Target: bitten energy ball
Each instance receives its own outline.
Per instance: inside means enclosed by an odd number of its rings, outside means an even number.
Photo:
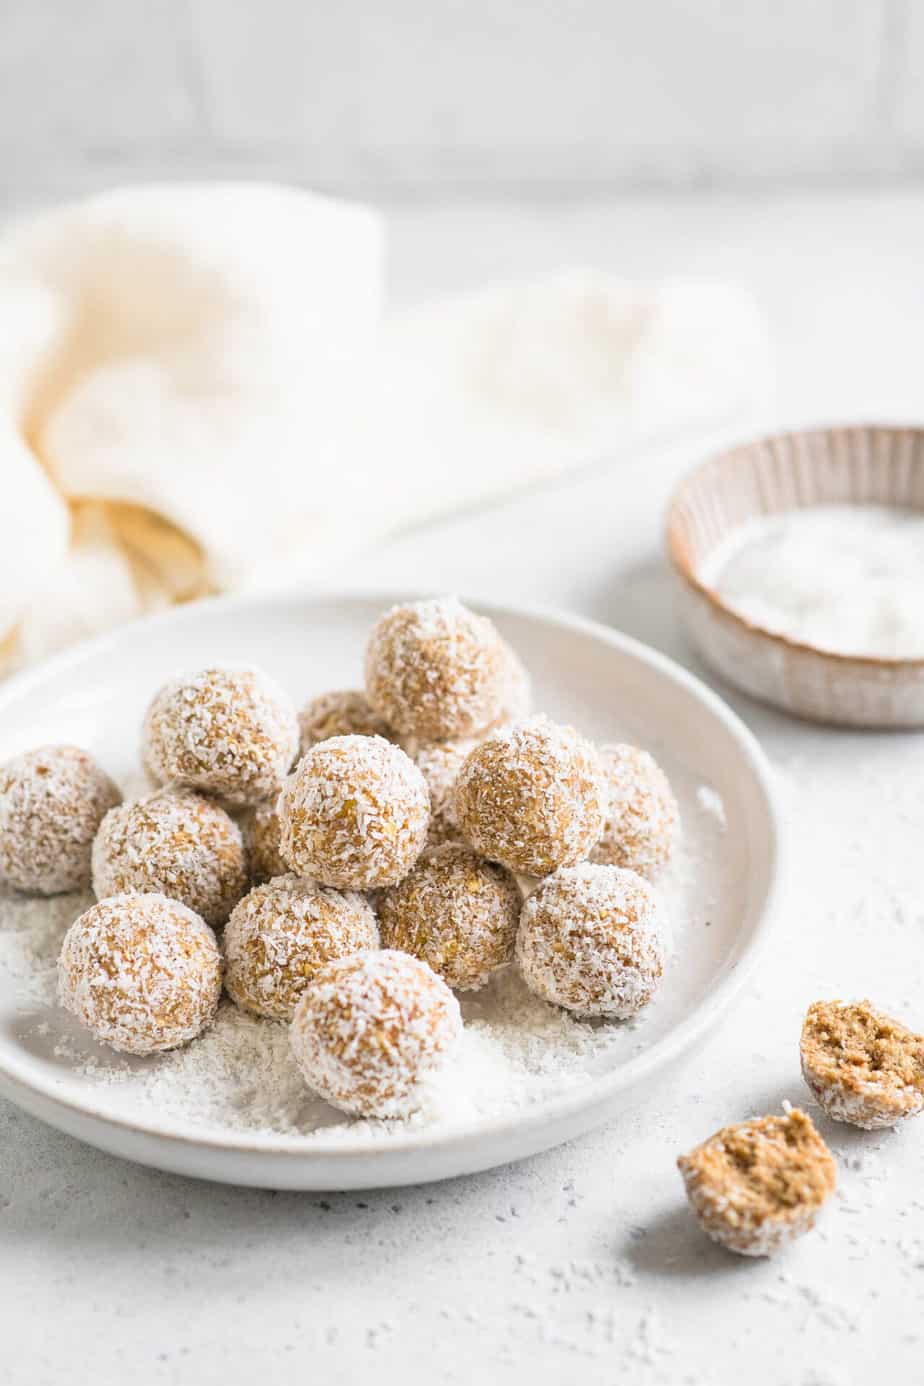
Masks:
[[[257,883],[288,873],[289,868],[280,853],[281,828],[275,800],[252,807],[241,819],[241,830],[251,879]]]
[[[410,953],[428,964],[449,986],[463,991],[483,987],[492,974],[512,961],[522,900],[515,880],[505,868],[485,861],[465,845],[450,843],[426,852],[411,873],[398,885],[383,893],[378,905],[383,945]]]
[[[468,739],[460,741],[419,743],[414,751],[409,753],[424,777],[429,792],[431,813],[427,845],[437,846],[450,841],[460,841],[462,836],[455,813],[453,793],[456,779],[463,763],[477,742]]]
[[[393,740],[391,729],[385,719],[373,710],[365,694],[357,690],[341,690],[324,693],[308,701],[299,713],[300,749],[302,756],[315,744],[335,736],[350,735],[377,735]]]
[[[666,776],[649,753],[630,744],[603,745],[599,750],[608,789],[609,807],[602,836],[590,855],[593,861],[629,868],[652,880],[671,857],[679,816],[677,804]]]
[[[603,771],[595,749],[571,727],[558,725],[541,716],[493,733],[470,753],[457,776],[454,794],[455,815],[465,838],[482,854],[526,875],[544,875],[585,858],[603,832],[607,803]]]
[[[834,1001],[813,1003],[809,1008],[802,1031],[800,1052],[803,1077],[822,1108],[831,1118],[869,1130],[892,1126],[924,1111],[924,1038],[874,1008],[868,1000],[855,1003]]]
[[[420,771],[399,747],[379,737],[347,736],[331,738],[316,745],[302,758],[279,797],[278,810],[281,827],[280,853],[292,871],[340,889],[367,890],[396,883],[409,871],[425,845],[429,822],[429,801],[426,785]]]
[[[649,1003],[660,980],[665,960],[665,947],[657,899],[651,885],[631,870],[584,862],[577,867],[563,868],[541,883],[523,905],[516,947],[517,960],[524,980],[535,994],[580,1016],[631,1017]]]
[[[365,654],[366,690],[370,703],[398,733],[436,740],[465,737],[483,730],[497,719],[503,707],[509,679],[507,648],[491,621],[474,614],[454,598],[397,605],[385,613],[372,629]]]
[[[236,905],[223,935],[226,991],[239,1006],[258,1015],[289,1020],[305,987],[326,964],[361,950],[377,948],[379,939],[375,916],[364,896],[342,892],[287,874],[255,888]]]
[[[45,746],[13,758],[0,767],[0,883],[45,896],[86,887],[90,880],[92,842],[103,816],[122,798],[119,790],[88,753],[74,746]]]
[[[221,991],[221,962],[214,934],[201,918],[185,906],[160,894],[129,894],[110,897],[91,907],[73,923],[64,938],[58,966],[60,1004],[73,1013],[100,1041],[118,1050],[142,1056],[173,1048],[192,1040],[212,1021]]]
[[[293,1053],[308,1085],[334,1106],[354,1115],[383,1118],[405,1116],[419,1105],[421,1083],[444,1062],[461,1035],[462,1023],[458,1002],[446,985],[425,963],[402,952],[386,950],[355,954],[329,965],[308,985],[295,1011],[291,1034]]]
[[[814,1226],[821,1207],[834,1191],[836,1180],[835,1161],[806,1113],[794,1108],[781,1116],[769,1116],[724,1128],[677,1161],[692,1210],[706,1233],[715,1241],[737,1253],[749,1256],[769,1256]]]
[[[170,682],[156,694],[146,713],[141,758],[148,771],[161,783],[178,785],[218,796],[233,804],[253,804],[277,794],[296,754],[299,742],[298,719],[288,697],[269,677],[257,669],[207,669]]]
[[[163,894],[188,906],[215,928],[223,924],[247,887],[247,872],[241,831],[219,804],[187,791],[163,789],[142,799],[113,808],[102,821],[92,848],[92,884],[98,899],[130,891]]]

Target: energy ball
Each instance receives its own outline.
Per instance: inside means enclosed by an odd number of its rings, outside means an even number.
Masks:
[[[161,893],[187,906],[214,928],[223,924],[247,887],[246,859],[240,830],[221,806],[189,791],[163,789],[141,799],[110,809],[101,824],[92,848],[92,886],[99,899],[127,892]]]
[[[506,661],[505,688],[501,710],[496,722],[490,730],[526,719],[530,714],[532,707],[532,689],[530,676],[516,652],[505,642],[505,657]]]
[[[526,984],[535,994],[582,1017],[604,1016],[628,1019],[649,1003],[662,975],[665,953],[657,896],[646,880],[629,870],[586,862],[579,866],[563,868],[540,883],[523,905],[516,947],[517,961]]]
[[[835,1189],[836,1173],[835,1161],[810,1119],[802,1110],[792,1109],[781,1116],[769,1116],[723,1128],[677,1161],[694,1215],[710,1238],[732,1251],[745,1256],[769,1256],[814,1226],[820,1209]]]
[[[308,701],[299,713],[300,751],[302,756],[315,744],[335,736],[350,735],[377,735],[393,740],[391,729],[386,721],[373,710],[365,694],[358,690],[343,690],[324,693]]]
[[[803,1076],[816,1099],[830,1118],[869,1130],[892,1126],[924,1111],[924,1038],[874,1008],[870,1002],[819,1001],[810,1006],[802,1030],[800,1052]]]
[[[225,988],[238,1006],[257,1015],[289,1021],[306,986],[326,964],[361,950],[378,948],[379,936],[374,913],[363,896],[338,891],[292,875],[284,875],[254,889],[237,904],[224,932]]]
[[[331,738],[314,746],[301,760],[279,796],[278,811],[281,827],[280,851],[290,870],[339,889],[366,890],[397,883],[411,868],[425,845],[429,822],[429,799],[424,777],[402,749],[383,738],[353,735]]]
[[[148,709],[143,730],[142,759],[145,768],[160,783],[173,784],[214,795],[236,805],[253,804],[277,795],[296,755],[299,742],[298,719],[289,699],[273,680],[259,670],[209,668],[167,683],[155,696]]]
[[[307,986],[295,1010],[291,1032],[292,1051],[308,1085],[334,1106],[357,1116],[385,1118],[406,1116],[420,1104],[422,1082],[440,1067],[460,1037],[462,1026],[459,1004],[450,989],[425,963],[403,952],[386,950],[358,953],[330,964]]]
[[[671,857],[679,816],[677,804],[666,776],[648,752],[630,745],[614,744],[600,747],[599,751],[608,790],[609,808],[602,836],[590,855],[593,861],[632,869],[647,879],[653,879]]]
[[[471,612],[453,597],[398,605],[386,612],[373,628],[368,641],[365,660],[366,690],[371,705],[398,733],[433,740],[468,737],[491,725],[501,713],[509,682],[507,649],[492,622]]]
[[[213,1019],[221,992],[221,961],[214,933],[199,916],[181,903],[160,894],[129,894],[110,897],[91,907],[72,924],[64,938],[58,966],[59,999],[100,1041],[115,1049],[137,1055],[147,1055],[181,1046],[197,1036]]]
[[[607,798],[603,769],[594,747],[570,727],[558,725],[542,716],[495,731],[469,754],[457,776],[454,794],[454,813],[465,838],[485,856],[525,875],[542,876],[585,859],[600,837],[606,820]]]
[[[427,963],[449,986],[461,990],[474,990],[483,986],[495,972],[512,962],[522,900],[515,880],[504,867],[485,861],[466,845],[450,843],[426,852],[404,881],[384,892],[378,904],[383,946],[407,952]]]
[[[145,778],[149,786],[155,789],[163,787],[164,781],[158,769],[152,761],[151,756],[151,749],[147,733],[146,721],[143,726],[140,753],[141,767]]]
[[[280,853],[281,826],[275,802],[271,801],[252,807],[241,820],[241,830],[251,878],[256,884],[287,873],[289,869]]]
[[[453,794],[456,779],[463,763],[477,742],[468,740],[420,743],[409,753],[424,777],[429,793],[431,814],[428,835],[428,846],[437,846],[447,842],[461,840],[462,835],[456,818]]]
[[[21,890],[47,896],[87,887],[90,881],[92,843],[102,818],[121,798],[120,791],[86,751],[70,745],[45,746],[15,757],[0,767],[0,883]]]

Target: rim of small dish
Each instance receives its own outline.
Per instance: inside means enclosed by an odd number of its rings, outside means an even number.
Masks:
[[[0,1051],[0,1074],[9,1090],[23,1090],[73,1114],[170,1145],[244,1155],[273,1155],[284,1161],[341,1160],[346,1163],[437,1148],[448,1152],[509,1133],[524,1133],[601,1105],[619,1092],[638,1087],[649,1075],[664,1070],[690,1050],[728,1010],[755,967],[773,925],[782,895],[784,839],[772,768],[755,736],[721,697],[668,656],[610,626],[554,608],[515,603],[495,603],[460,598],[486,616],[533,619],[554,628],[585,634],[633,657],[704,705],[730,736],[754,778],[766,827],[763,895],[751,905],[738,952],[688,1016],[644,1052],[622,1063],[614,1072],[591,1076],[563,1095],[516,1113],[456,1127],[408,1129],[395,1122],[396,1130],[379,1143],[342,1137],[326,1141],[315,1132],[304,1135],[219,1133],[120,1115],[103,1104],[59,1092],[54,1076],[39,1084]],[[236,612],[278,603],[357,602],[386,606],[418,598],[418,594],[404,592],[299,590],[295,591],[206,598],[115,629],[10,677],[0,688],[0,710],[48,678],[85,662],[117,643],[123,631],[194,624],[205,606],[212,612]]]
[[[745,615],[723,598],[718,590],[699,576],[681,530],[683,525],[680,509],[685,499],[703,485],[709,473],[724,462],[747,466],[758,449],[777,443],[842,434],[876,433],[895,436],[914,435],[924,443],[924,426],[893,424],[850,423],[768,433],[706,457],[686,475],[673,491],[668,506],[666,526],[666,542],[668,558],[679,577],[727,621],[782,648],[809,655],[842,668],[856,666],[896,673],[902,671],[924,671],[924,656],[867,655],[837,651],[775,631]],[[818,501],[805,506],[793,505],[790,510],[810,508]],[[751,518],[755,519],[772,512],[755,512]],[[742,528],[750,521],[744,520],[734,528]],[[830,503],[859,504],[856,500]],[[777,514],[787,513],[783,507]]]

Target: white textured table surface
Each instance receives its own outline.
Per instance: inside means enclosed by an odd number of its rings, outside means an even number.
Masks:
[[[792,824],[788,902],[762,975],[707,1047],[613,1125],[572,1145],[514,1167],[441,1186],[325,1198],[214,1188],[136,1168],[83,1147],[0,1103],[0,1378],[9,1383],[260,1382],[319,1380],[554,1382],[578,1376],[593,1382],[850,1386],[875,1376],[920,1380],[924,1350],[924,1120],[899,1133],[867,1134],[821,1124],[840,1160],[840,1191],[820,1229],[774,1263],[737,1261],[707,1243],[686,1214],[673,1158],[719,1125],[805,1098],[796,1050],[802,1011],[815,995],[869,995],[894,1012],[924,1025],[924,902],[920,866],[924,800],[924,741],[919,737],[846,734],[804,727],[732,696],[774,761]],[[769,202],[635,203],[616,207],[403,211],[393,219],[393,280],[404,300],[498,275],[590,260],[633,273],[691,272],[739,278],[751,284],[768,311],[781,362],[781,415],[913,417],[922,411],[919,338],[924,281],[924,197],[813,200],[803,196]],[[676,628],[658,540],[660,511],[674,460],[605,466],[575,481],[396,540],[330,582],[439,589],[567,607],[619,626],[697,667]],[[631,509],[631,534],[619,521]]]

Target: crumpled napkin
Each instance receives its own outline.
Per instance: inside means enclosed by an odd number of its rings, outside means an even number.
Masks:
[[[0,238],[0,662],[8,667],[156,607],[215,591],[292,580],[326,569],[389,530],[560,474],[577,465],[741,421],[767,394],[771,375],[764,323],[747,295],[731,287],[680,283],[647,287],[590,271],[569,271],[534,282],[503,284],[392,316],[384,315],[384,226],[377,213],[303,191],[261,183],[130,187],[45,214]]]

